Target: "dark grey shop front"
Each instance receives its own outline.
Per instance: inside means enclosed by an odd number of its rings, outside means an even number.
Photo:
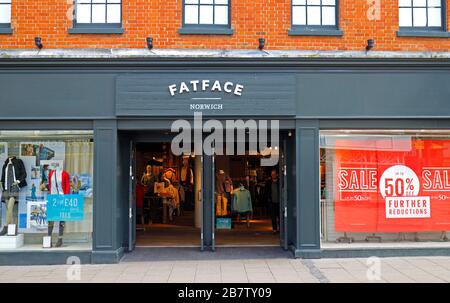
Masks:
[[[92,130],[94,134],[94,167],[93,228],[92,251],[77,252],[69,251],[0,251],[0,264],[47,263],[65,263],[68,256],[78,254],[84,263],[101,263],[118,262],[131,245],[129,190],[130,142],[144,137],[156,141],[169,135],[172,122],[177,119],[192,120],[194,112],[202,112],[204,119],[213,118],[222,121],[230,119],[280,120],[281,135],[286,141],[288,193],[286,219],[286,245],[296,257],[361,256],[370,254],[363,249],[347,250],[321,250],[320,183],[320,148],[319,135],[321,130],[360,129],[421,129],[450,130],[450,62],[442,60],[332,59],[196,59],[176,60],[147,58],[140,60],[78,60],[36,59],[24,61],[9,59],[0,60],[0,131],[15,130]],[[382,250],[369,252],[377,255],[408,254],[413,255],[448,254],[448,250],[425,249]],[[212,227],[205,223],[202,246],[207,250],[212,244]],[[210,200],[211,191],[206,180],[203,193],[204,201]],[[204,221],[210,221],[205,208]]]

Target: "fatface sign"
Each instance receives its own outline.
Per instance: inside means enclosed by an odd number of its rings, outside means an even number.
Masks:
[[[295,75],[287,73],[234,72],[227,70],[220,72],[213,72],[197,70],[191,72],[179,71],[146,73],[142,74],[124,74],[117,77],[116,84],[116,115],[121,116],[192,116],[194,112],[200,111],[209,116],[225,116],[229,117],[246,116],[293,116],[296,112],[297,88],[297,79]]]
[[[237,96],[242,96],[244,85],[240,84],[236,84],[230,81],[227,81],[223,83],[219,80],[192,80],[188,82],[182,82],[179,84],[173,84],[168,86],[169,92],[172,97],[178,94],[189,93],[194,92],[223,92],[229,94],[233,94]]]

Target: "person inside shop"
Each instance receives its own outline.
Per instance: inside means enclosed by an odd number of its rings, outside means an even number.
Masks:
[[[279,233],[280,205],[280,191],[278,173],[276,169],[272,169],[271,174],[270,181],[266,185],[266,189],[268,206],[269,212],[271,216],[273,233]]]

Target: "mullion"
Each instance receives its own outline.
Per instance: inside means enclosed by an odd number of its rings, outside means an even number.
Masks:
[[[320,26],[323,26],[322,15],[323,14],[322,9],[322,0],[320,0],[320,5],[319,3],[320,7]]]

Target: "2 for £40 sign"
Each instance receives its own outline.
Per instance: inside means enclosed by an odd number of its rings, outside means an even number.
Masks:
[[[76,194],[70,194],[66,195],[47,195],[47,221],[82,221],[84,218],[84,196]]]

